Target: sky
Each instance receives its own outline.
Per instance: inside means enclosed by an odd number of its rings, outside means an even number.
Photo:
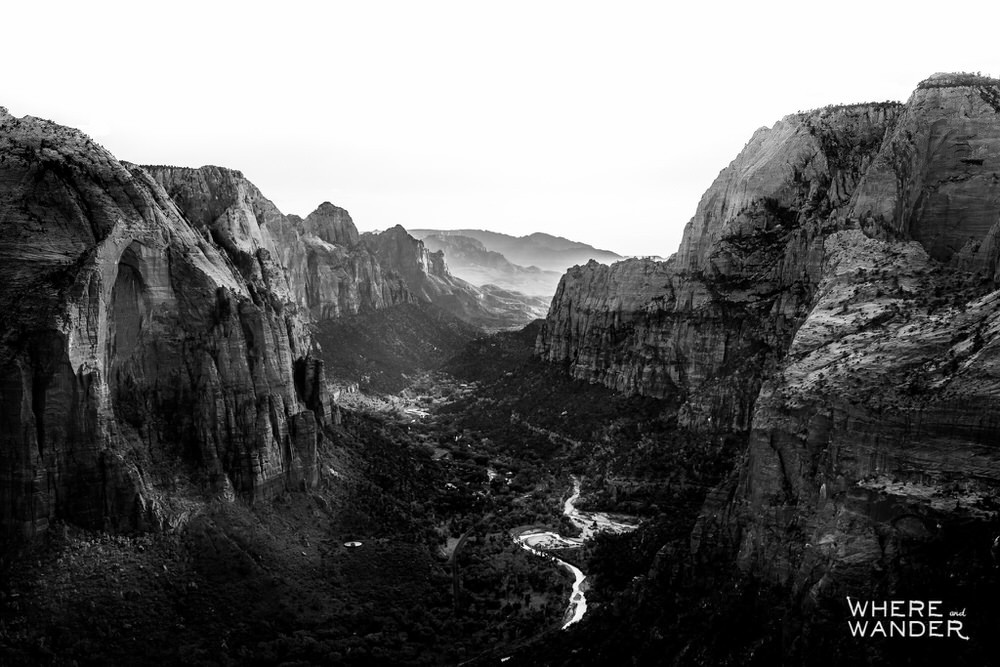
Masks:
[[[1000,14],[994,3],[935,4],[935,12],[913,4],[842,0],[835,3],[765,2],[462,2],[237,2],[176,0],[168,3],[84,2],[8,3],[3,10],[4,36],[0,43],[0,104],[16,115],[34,115],[82,129],[120,159],[142,164],[219,165],[239,169],[284,212],[306,215],[325,200],[346,208],[362,231],[394,226],[443,229],[480,228],[519,236],[542,230],[631,256],[673,254],[703,192],[760,126],[770,126],[788,113],[840,103],[907,99],[918,82],[937,71],[975,71],[1000,76],[1000,56],[991,27]]]

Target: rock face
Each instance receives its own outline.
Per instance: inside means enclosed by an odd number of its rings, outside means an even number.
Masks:
[[[818,578],[815,567],[834,568],[851,583],[877,586],[886,582],[868,579],[873,567],[907,578],[899,561],[902,550],[955,538],[957,528],[977,537],[965,567],[983,567],[988,556],[1000,479],[1000,453],[994,445],[1000,429],[1000,413],[993,397],[1000,387],[1000,293],[983,294],[978,282],[937,263],[920,242],[885,242],[866,237],[859,229],[835,233],[827,239],[825,273],[812,310],[796,334],[779,373],[767,379],[755,405],[747,467],[742,472],[738,507],[746,523],[740,555],[740,565],[787,585],[811,586],[816,596],[845,584]],[[805,542],[791,539],[790,520]]]
[[[31,117],[17,118],[0,111],[0,300],[5,316],[0,361],[0,519],[4,533],[37,534],[56,518],[96,527],[148,527],[174,521],[181,513],[173,472],[190,466],[222,492],[259,500],[289,488],[316,483],[317,419],[323,419],[322,364],[309,356],[309,342],[258,219],[272,214],[239,179],[164,178],[214,204],[189,208],[185,218],[157,180],[142,168],[121,162],[79,132]],[[210,198],[198,190],[215,187]]]
[[[830,603],[850,596],[920,596],[933,592],[951,608],[969,607],[980,650],[995,616],[991,592],[982,585],[994,575],[990,547],[996,535],[997,496],[1000,491],[1000,415],[997,410],[1000,317],[995,278],[999,183],[994,177],[1000,145],[1000,113],[990,101],[1000,96],[999,84],[938,75],[920,85],[857,190],[847,214],[848,225],[861,227],[832,234],[825,240],[823,275],[809,314],[794,337],[779,372],[767,379],[756,402],[746,468],[742,470],[730,524],[739,536],[739,567],[790,590],[801,614],[816,623],[843,623],[843,610]]]
[[[1000,300],[997,277],[1000,200],[1000,82],[970,75],[936,75],[923,82],[905,105],[882,104],[839,107],[787,117],[770,129],[758,132],[702,199],[677,254],[663,264],[636,261],[577,267],[565,275],[536,346],[540,356],[567,365],[573,375],[629,392],[682,398],[681,423],[707,433],[734,432],[747,438],[748,449],[732,485],[711,494],[691,541],[694,562],[711,560],[721,549],[746,578],[781,588],[787,596],[783,644],[792,663],[885,659],[903,645],[846,642],[847,595],[859,599],[944,599],[946,609],[968,607],[983,636],[995,620],[990,549],[995,534],[1000,486],[1000,420],[996,400],[1000,359]],[[948,651],[978,650],[960,641],[949,645]]]
[[[302,222],[301,227],[306,234],[312,234],[328,244],[344,246],[349,248],[357,245],[359,241],[358,231],[347,211],[328,202],[324,202]]]
[[[305,218],[283,214],[237,171],[213,167],[194,169],[170,167],[146,167],[196,228],[202,229],[234,259],[237,268],[250,279],[261,278],[282,296],[298,304],[314,323],[371,312],[409,303],[431,303],[476,326],[505,327],[520,325],[544,315],[544,306],[527,297],[477,288],[451,275],[441,252],[433,253],[399,226],[383,232],[360,235],[348,212],[326,201]],[[277,274],[262,275],[263,266],[278,267]]]
[[[368,249],[360,244],[357,230],[347,211],[326,201],[304,220],[296,216],[285,216],[238,171],[210,166],[197,169],[151,166],[146,168],[164,188],[192,224],[208,231],[212,239],[228,250],[230,255],[243,258],[237,268],[254,270],[258,254],[267,259],[262,263],[277,267],[279,275],[267,277],[282,294],[299,305],[316,321],[380,309],[416,300],[399,277],[386,275],[378,261]],[[230,240],[234,235],[247,241],[251,247],[239,248]]]
[[[899,104],[880,104],[843,107],[786,117],[769,130],[759,130],[732,164],[720,173],[687,226],[679,252],[668,261],[627,260],[608,267],[593,263],[569,270],[560,285],[537,343],[538,354],[553,362],[568,363],[572,375],[622,391],[661,397],[680,393],[688,397],[684,423],[704,428],[749,429],[752,405],[764,371],[775,364],[808,310],[815,287],[821,277],[824,239],[832,219],[842,210],[902,110]]]
[[[1000,205],[1000,127],[996,121],[1000,106],[995,86],[986,80],[963,85],[952,75],[941,74],[924,81],[911,98],[892,135],[867,173],[852,204],[851,214],[866,224],[890,229],[897,237],[918,240],[933,258],[946,262],[959,252],[973,260],[989,263],[990,254],[978,252],[991,229],[996,226]]]

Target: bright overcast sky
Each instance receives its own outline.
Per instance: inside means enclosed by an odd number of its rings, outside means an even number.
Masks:
[[[933,72],[963,70],[1000,75],[993,2],[965,3],[922,12],[917,4],[841,1],[833,3],[605,2],[322,2],[229,3],[200,0],[156,3],[22,2],[4,6],[0,103],[16,115],[32,114],[82,129],[124,161],[192,166],[215,164],[241,169],[284,212],[305,215],[326,199],[349,210],[361,230],[389,227],[481,228],[518,235],[544,230],[626,254],[671,254],[704,191],[757,129],[795,111],[837,103],[907,98],[918,82]]]

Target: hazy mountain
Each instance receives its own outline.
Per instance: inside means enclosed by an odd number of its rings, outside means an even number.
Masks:
[[[423,242],[429,249],[443,252],[450,270],[456,275],[475,285],[493,284],[503,288],[531,295],[538,295],[550,297],[554,294],[561,276],[560,272],[542,270],[536,266],[525,267],[512,263],[501,253],[487,249],[481,241],[469,236],[432,234],[423,237]]]
[[[602,263],[612,263],[624,258],[620,255],[610,251],[597,249],[587,244],[543,233],[535,233],[520,237],[488,231],[471,229],[453,230],[416,229],[409,232],[419,239],[434,235],[440,237],[457,236],[471,238],[480,242],[487,250],[499,253],[511,263],[524,267],[537,267],[545,271],[552,271],[560,274],[570,267],[579,264],[585,264],[592,259]]]
[[[238,171],[212,166],[197,168],[146,166],[147,170],[163,187],[188,220],[196,223],[235,257],[239,265],[252,273],[260,273],[257,255],[261,250],[283,267],[290,295],[315,322],[388,308],[404,303],[431,302],[469,323],[493,329],[520,326],[543,314],[529,297],[492,300],[477,287],[451,274],[441,253],[429,250],[399,225],[383,232],[360,235],[348,211],[325,201],[305,218],[284,214]],[[251,229],[253,246],[240,239]]]

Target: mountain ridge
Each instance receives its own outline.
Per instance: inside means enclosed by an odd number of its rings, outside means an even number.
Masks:
[[[453,273],[475,285],[493,284],[529,295],[546,296],[550,298],[555,292],[561,274],[554,271],[545,271],[534,266],[525,267],[512,263],[501,253],[487,249],[483,243],[475,238],[459,235],[446,235],[432,234],[423,237],[424,244],[430,249],[443,252]]]
[[[211,166],[192,168],[150,166],[146,168],[159,181],[188,218],[209,232],[214,240],[242,254],[241,266],[252,273],[257,270],[259,252],[275,259],[285,272],[284,281],[275,278],[315,322],[372,311],[423,300],[439,305],[452,314],[474,324],[494,328],[522,324],[540,315],[527,298],[504,302],[487,299],[479,289],[451,275],[440,253],[431,253],[399,225],[380,233],[359,233],[348,211],[325,201],[304,218],[284,214],[237,170]],[[243,234],[253,229],[255,236],[246,247],[236,248],[229,238]]]
[[[543,270],[561,272],[573,265],[584,264],[592,258],[605,263],[617,261],[624,257],[613,252],[594,248],[584,243],[540,232],[518,237],[491,231],[470,229],[449,230],[416,229],[411,232],[419,238],[434,235],[448,236],[453,235],[470,237],[480,241],[487,249],[498,252],[513,263],[528,268],[535,266]]]

